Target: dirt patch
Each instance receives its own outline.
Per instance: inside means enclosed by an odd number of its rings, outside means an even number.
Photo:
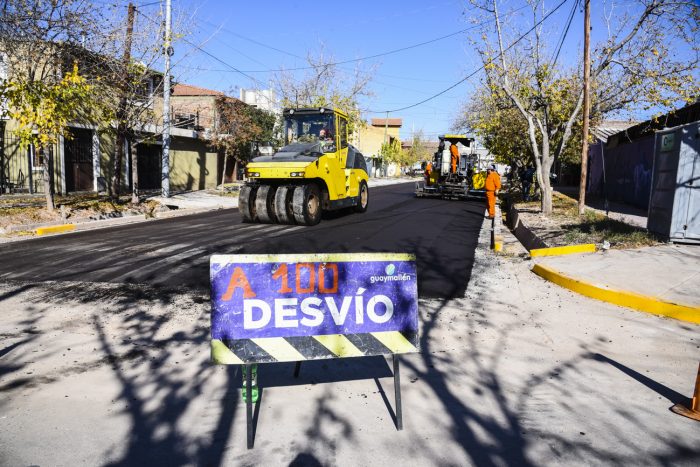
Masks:
[[[154,211],[161,206],[155,201],[146,201],[137,205],[131,205],[130,197],[124,197],[114,200],[104,195],[90,194],[82,195],[57,196],[55,200],[56,208],[52,213],[47,211],[44,196],[14,196],[0,197],[0,228],[21,225],[58,222],[62,221],[69,222],[87,219],[101,219],[143,214],[152,215]]]
[[[539,202],[521,202],[515,204],[520,219],[527,227],[550,247],[592,243],[601,245],[606,241],[610,244],[610,248],[624,249],[655,245],[662,243],[656,236],[644,229],[615,220],[593,210],[587,209],[583,215],[579,217],[577,201],[557,192],[553,193],[553,213],[549,218],[541,215]]]

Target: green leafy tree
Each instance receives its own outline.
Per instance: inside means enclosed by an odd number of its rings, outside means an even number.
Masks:
[[[4,101],[6,114],[17,121],[19,126],[17,132],[22,144],[34,144],[38,154],[43,154],[44,177],[44,189],[47,199],[47,209],[53,210],[52,153],[50,149],[62,136],[71,137],[65,125],[74,122],[86,123],[95,115],[95,102],[91,98],[97,80],[86,74],[81,61],[81,74],[75,66],[74,51],[83,47],[77,44],[90,44],[99,31],[100,11],[91,4],[81,0],[0,0],[0,59],[8,74],[4,81],[0,80],[0,101]]]
[[[432,153],[424,140],[422,131],[417,131],[412,137],[410,146],[406,149],[402,150],[401,165],[405,167],[409,167],[419,162],[426,162],[432,159]]]
[[[401,142],[397,139],[391,139],[390,141],[382,144],[380,148],[379,154],[382,159],[385,163],[394,163],[400,166],[402,165],[403,155],[403,151],[401,146]]]
[[[523,119],[518,109],[501,89],[492,89],[484,85],[475,92],[459,117],[452,126],[455,131],[464,130],[476,135],[485,147],[494,155],[498,163],[521,167],[535,163],[534,154],[529,140],[523,136],[528,134],[527,121]],[[565,145],[561,153],[556,153],[556,160],[565,163],[580,163],[581,119],[577,118],[573,125],[569,143]],[[559,89],[559,105],[575,106],[576,95],[564,92]],[[563,127],[566,123],[558,113],[550,116],[550,125]],[[558,131],[550,137],[554,147],[558,147],[564,132]],[[541,144],[541,136],[537,135],[538,144]]]
[[[33,144],[38,153],[43,155],[43,177],[48,212],[55,210],[53,181],[51,176],[52,160],[51,146],[57,144],[60,136],[70,138],[71,134],[67,127],[68,123],[78,120],[84,110],[92,99],[92,86],[79,74],[77,64],[57,82],[8,80],[0,84],[0,99],[7,102],[7,114],[18,122],[16,133],[23,146]]]
[[[247,162],[251,156],[251,148],[253,143],[263,143],[277,145],[278,143],[275,132],[276,116],[272,113],[250,106],[239,100],[223,96],[219,96],[215,102],[217,121],[215,131],[208,141],[224,154],[224,165],[221,183],[223,187],[229,159],[233,159],[234,165],[234,178],[237,174],[238,164]]]

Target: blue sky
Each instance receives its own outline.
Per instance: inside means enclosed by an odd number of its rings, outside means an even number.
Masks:
[[[358,0],[345,2],[277,1],[173,0],[173,7],[191,33],[187,38],[210,54],[245,73],[237,73],[213,58],[181,41],[175,47],[174,74],[181,82],[237,94],[237,88],[266,87],[273,74],[259,71],[306,66],[304,58],[308,52],[318,52],[321,46],[338,61],[356,59],[431,40],[469,27],[472,14],[465,0],[390,0],[374,1]],[[481,65],[479,58],[470,45],[467,34],[476,35],[475,30],[409,50],[362,62],[363,67],[377,66],[371,88],[375,97],[361,102],[363,108],[378,112],[412,105],[447,88]],[[429,139],[448,131],[460,107],[478,82],[479,75],[437,98],[420,106],[390,114],[403,119],[402,137],[409,138],[413,130],[422,130]],[[582,30],[582,14],[578,8],[559,60],[572,64],[581,54]],[[569,0],[546,24],[552,49],[559,38],[573,1]],[[504,14],[523,7],[525,0],[515,0],[502,6]],[[139,11],[154,18],[158,15],[159,5],[144,5]],[[366,112],[367,119],[386,115]],[[547,2],[549,9],[558,4],[559,0]],[[342,69],[351,70],[355,64],[347,64]],[[594,35],[597,24],[594,18]]]
[[[305,60],[293,56],[305,57],[308,52],[318,52],[322,47],[337,60],[355,59],[403,47],[452,33],[467,27],[464,16],[464,2],[457,0],[415,1],[390,1],[314,2],[307,1],[265,2],[266,8],[260,11],[260,2],[197,1],[195,41],[202,42],[215,33],[202,48],[266,84],[271,78],[270,73],[258,73],[253,71],[306,66]],[[362,103],[363,108],[379,111],[410,105],[442,90],[459,80],[465,71],[477,64],[478,57],[470,57],[465,50],[465,36],[459,35],[435,43],[361,63],[363,67],[377,66],[371,88],[375,97]],[[470,88],[461,86],[448,94],[416,108],[389,115],[405,119],[401,136],[409,137],[412,129],[422,129],[428,137],[447,131],[460,102]],[[229,92],[235,87],[251,87],[261,85],[238,73],[196,71],[183,68],[180,72],[182,79],[190,83]],[[227,68],[208,56],[193,56],[185,60],[187,66],[220,70]],[[288,53],[282,53],[257,45],[244,37],[275,47]],[[356,65],[348,64],[341,67],[349,72]],[[385,116],[366,113],[367,118]],[[216,34],[214,25],[222,27]]]

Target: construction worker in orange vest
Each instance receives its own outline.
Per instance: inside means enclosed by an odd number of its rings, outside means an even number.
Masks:
[[[456,173],[457,171],[457,166],[459,159],[459,151],[456,144],[452,143],[450,147],[451,159],[451,173]]]
[[[426,187],[427,186],[431,185],[431,176],[433,168],[432,163],[433,162],[428,162],[425,167],[425,170],[424,174]]]
[[[487,168],[487,176],[485,182],[486,197],[488,213],[488,217],[492,219],[495,217],[495,205],[496,195],[501,188],[501,181],[495,165],[492,165]]]

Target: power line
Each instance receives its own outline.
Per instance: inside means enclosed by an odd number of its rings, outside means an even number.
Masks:
[[[576,7],[578,6],[579,0],[575,0],[572,6],[571,11],[569,15],[566,27],[558,43],[555,54],[550,64],[550,69],[552,69],[555,65],[562,47],[567,35],[572,22],[575,15]]]
[[[450,91],[469,79],[485,68],[486,64],[484,64],[462,79],[445,89],[429,97],[411,105],[391,110],[377,111],[366,109],[364,111],[371,114],[378,114],[393,113],[419,106],[436,98]],[[259,85],[264,84],[249,74],[254,71],[241,70],[212,54],[199,46],[182,37],[183,41],[231,70],[244,76]],[[569,0],[562,0],[556,7],[544,16],[531,28],[506,47],[503,52],[508,51],[522,40],[564,5]],[[384,53],[358,59],[337,62],[323,65],[330,66],[353,62],[397,52],[440,40],[442,39],[438,38],[426,42]],[[284,70],[267,70],[264,72],[283,71],[289,71],[307,69],[314,69],[318,67],[310,66],[312,67],[302,67]],[[157,24],[155,21],[137,10],[137,13],[153,23]],[[466,30],[462,30],[443,37],[443,38],[455,35]],[[492,60],[502,56],[499,52]],[[482,25],[491,22],[491,20],[480,23]],[[524,7],[512,11],[512,13]]]
[[[262,73],[275,72],[296,71],[312,69],[329,66],[340,65],[368,60],[394,54],[436,42],[459,35],[492,22],[495,20],[490,19],[485,21],[449,34],[411,45],[359,58],[339,61],[326,64],[319,66],[308,66],[283,69],[255,70],[241,70],[248,73]],[[236,36],[255,44],[296,58],[303,59],[305,58],[295,54],[263,43],[222,27],[220,30]],[[508,12],[505,16],[511,15],[529,6],[525,5]],[[216,24],[203,20],[199,21],[214,27],[218,27]]]
[[[218,62],[236,72],[248,78],[257,83],[260,83],[257,79],[253,77],[224,61],[215,56],[196,44],[183,37],[181,40],[191,46]],[[153,23],[157,25],[159,24],[154,20],[142,13],[137,10],[137,14],[138,14]]]
[[[404,107],[392,110],[376,111],[368,111],[368,113],[379,114],[393,113],[412,108],[430,101],[448,92],[469,79],[485,68],[486,64],[484,64],[465,77],[454,84],[434,95],[417,103]],[[547,14],[531,28],[520,36],[500,53],[493,57],[490,61],[500,57],[505,52],[513,47],[522,40],[565,4],[569,0],[562,0],[554,9]]]

